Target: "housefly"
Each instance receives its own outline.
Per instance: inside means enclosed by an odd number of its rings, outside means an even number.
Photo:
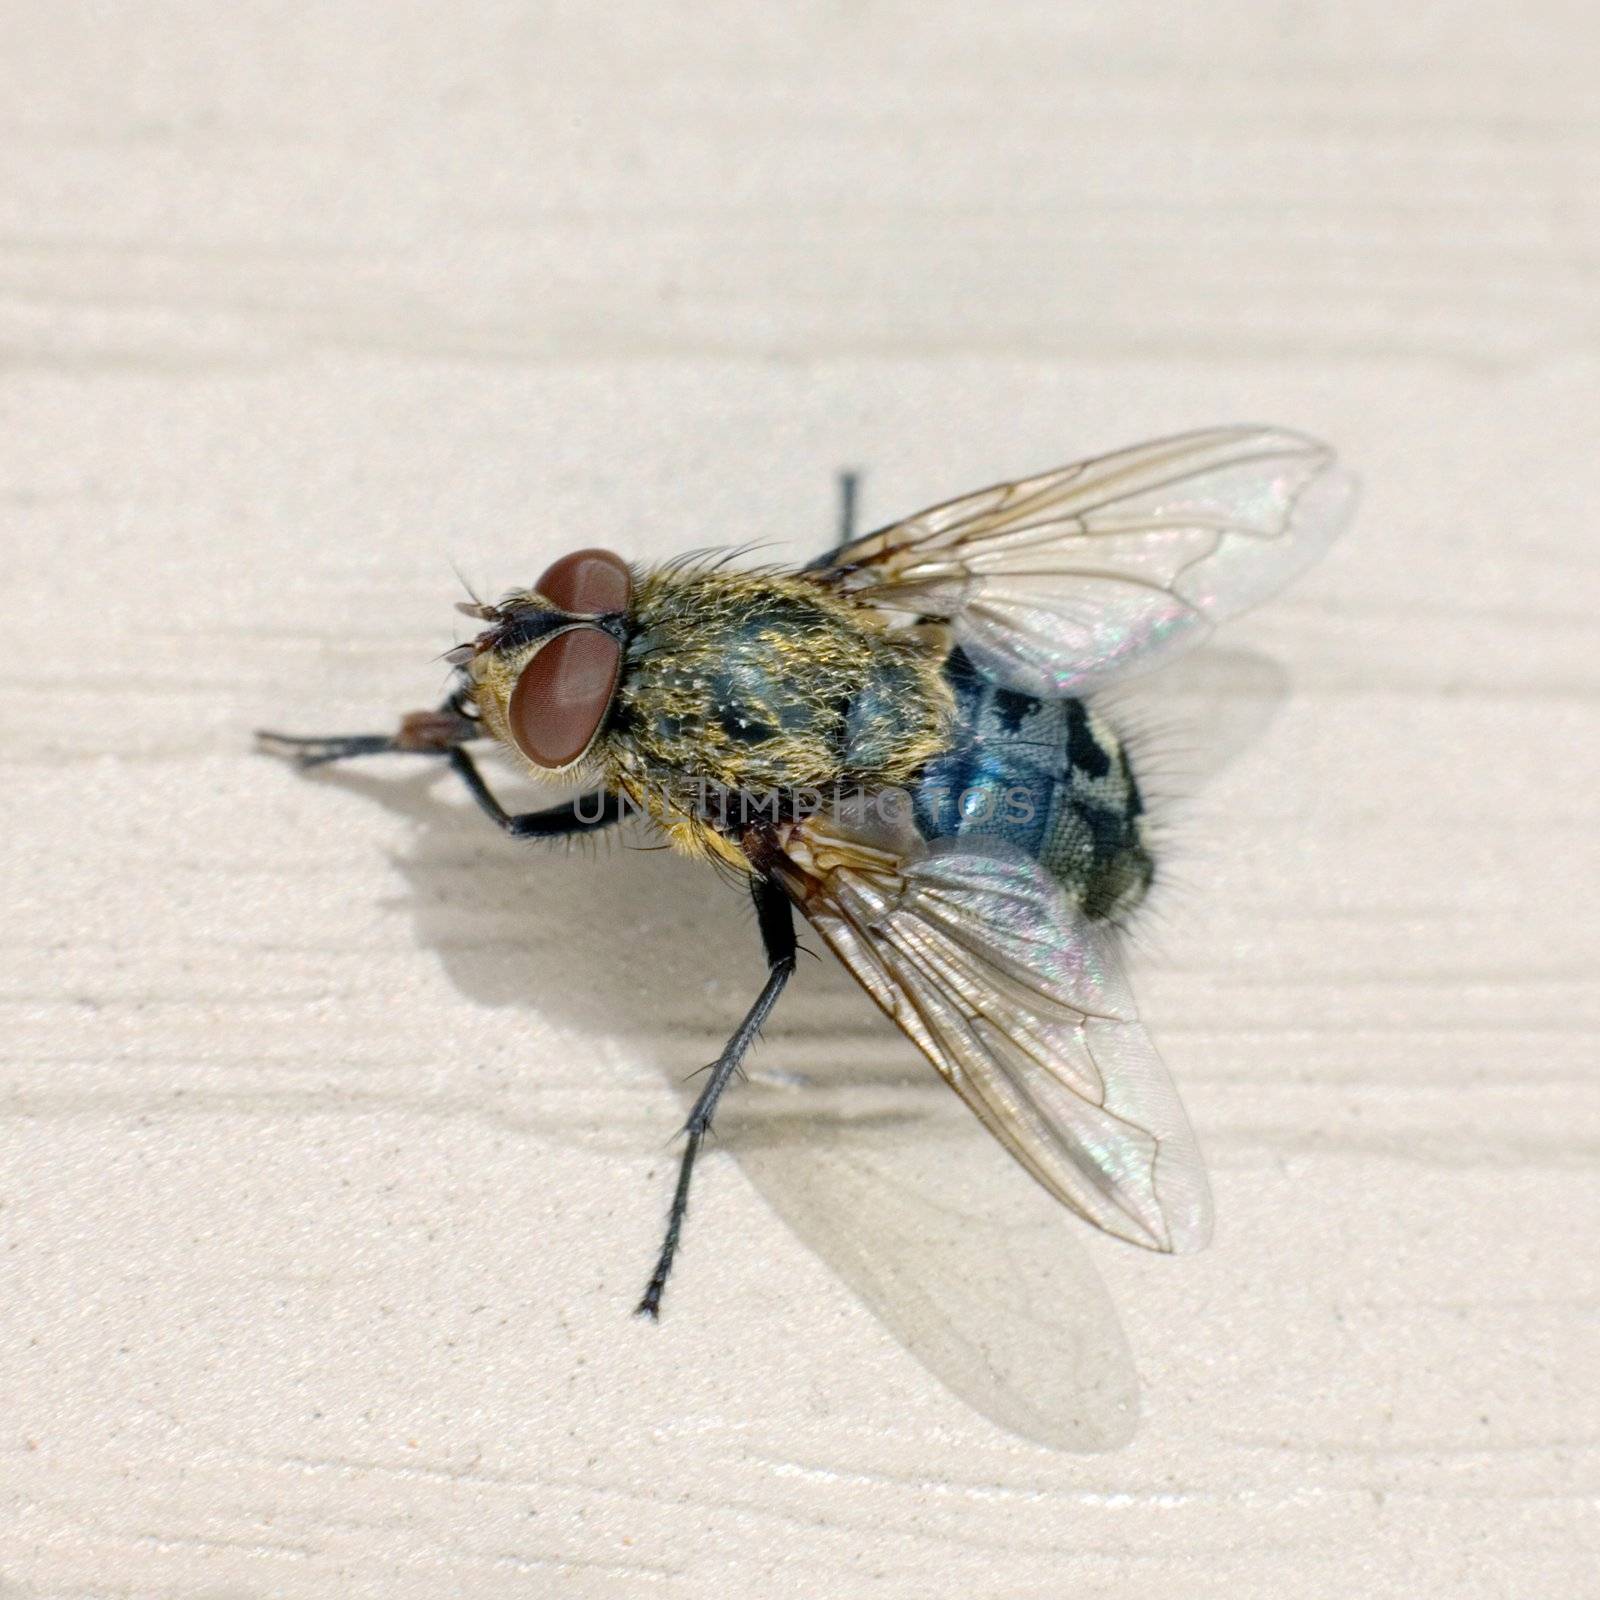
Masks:
[[[661,1250],[638,1311],[657,1316],[686,1215],[692,1172],[718,1102],[794,971],[796,908],[999,1141],[1056,1198],[1109,1234],[1159,1252],[1194,1251],[1209,1238],[1211,1201],[1194,1136],[1119,972],[1113,931],[1142,898],[1154,872],[1139,786],[1125,748],[1089,701],[1103,686],[1173,660],[1226,618],[1268,596],[1314,559],[1349,518],[1354,484],[1324,444],[1278,428],[1232,425],[1159,440],[956,499],[841,544],[801,569],[742,570],[717,556],[642,568],[603,548],[571,553],[496,603],[462,605],[483,628],[450,654],[458,682],[440,709],[407,715],[393,734],[301,738],[262,733],[262,745],[307,767],[358,755],[405,751],[447,760],[492,822],[519,839],[584,834],[639,814],[676,848],[736,873],[752,894],[769,970],[761,991],[710,1069],[690,1115]],[[535,777],[583,781],[589,791],[571,803],[515,816],[502,808],[466,747],[489,738]]]

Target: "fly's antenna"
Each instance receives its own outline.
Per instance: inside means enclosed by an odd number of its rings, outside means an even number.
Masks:
[[[470,615],[480,615],[485,609],[484,603],[462,572],[455,560],[451,558],[449,563],[455,576],[468,596],[475,609],[466,613]]]
[[[500,607],[483,602],[452,557],[449,563],[456,578],[470,598],[456,603],[456,610],[464,615],[485,623],[498,624],[504,619]],[[483,634],[468,643],[458,643],[437,658],[460,670],[478,653]]]

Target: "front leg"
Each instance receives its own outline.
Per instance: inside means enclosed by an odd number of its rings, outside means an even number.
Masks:
[[[484,813],[504,831],[514,837],[548,838],[595,831],[621,821],[624,814],[621,796],[603,792],[590,793],[564,805],[518,814],[507,813],[482,776],[470,755],[462,749],[455,748],[447,752],[452,766]]]
[[[624,812],[620,796],[593,793],[561,806],[519,814],[507,813],[462,745],[483,736],[481,723],[465,711],[470,692],[464,687],[452,694],[437,710],[412,712],[403,717],[396,733],[301,737],[258,730],[256,736],[261,750],[291,759],[303,770],[365,754],[404,753],[446,757],[482,811],[504,831],[515,837],[549,838],[595,831],[621,820]]]
[[[763,876],[752,881],[752,892],[768,964],[768,976],[762,990],[715,1062],[685,1125],[686,1142],[664,1239],[654,1272],[636,1311],[653,1319],[659,1316],[662,1295],[673,1264],[686,1214],[692,1173],[702,1142],[710,1130],[715,1107],[795,969],[797,945],[790,900],[775,880]]]
[[[465,709],[470,700],[470,690],[464,686],[454,691],[437,709],[407,712],[393,734],[365,734],[304,737],[257,729],[255,736],[261,751],[283,757],[306,769],[357,756],[391,753],[447,755],[461,745],[483,736],[481,723]]]

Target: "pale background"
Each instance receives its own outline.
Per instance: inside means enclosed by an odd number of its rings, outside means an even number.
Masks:
[[[0,8],[0,537],[5,542],[3,1120],[0,1124],[0,1594],[37,1597],[988,1596],[1578,1596],[1600,1593],[1596,825],[1600,462],[1600,58],[1589,4],[800,5],[8,4]],[[1213,1250],[1172,1263],[1097,1239],[1041,1198],[829,964],[806,963],[708,1160],[663,1324],[631,1319],[663,1218],[685,1089],[760,982],[756,936],[741,901],[691,865],[627,849],[571,858],[503,841],[440,778],[394,760],[314,783],[249,753],[250,728],[372,729],[438,694],[460,572],[492,591],[591,541],[640,557],[756,537],[808,556],[828,538],[835,468],[863,466],[868,519],[1154,433],[1263,417],[1335,439],[1368,484],[1358,527],[1318,570],[1152,697],[1177,861],[1135,953],[1139,993],[1210,1155],[1220,1214]]]

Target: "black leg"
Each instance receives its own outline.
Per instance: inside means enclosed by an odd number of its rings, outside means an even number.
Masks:
[[[839,544],[845,544],[854,539],[859,475],[855,470],[842,470],[838,476],[840,503],[840,521]]]
[[[465,714],[470,692],[464,687],[455,691],[437,710],[408,713],[392,735],[371,734],[300,737],[258,729],[255,736],[262,751],[291,759],[303,769],[357,756],[386,753],[447,755],[461,744],[481,737],[482,729],[476,718]]]
[[[794,969],[797,946],[789,898],[774,880],[758,877],[751,885],[768,965],[768,977],[760,993],[717,1059],[685,1125],[686,1142],[660,1255],[636,1313],[656,1318],[659,1314],[662,1295],[673,1264],[687,1210],[692,1171],[701,1145],[710,1128],[716,1105],[762,1027]]]
[[[566,805],[515,815],[507,813],[484,781],[473,759],[461,746],[483,735],[480,723],[464,711],[470,691],[458,688],[437,710],[409,713],[393,735],[357,735],[301,737],[258,731],[256,736],[263,750],[290,758],[304,770],[355,756],[386,753],[410,753],[446,757],[481,809],[503,830],[516,837],[555,837],[596,830],[622,820],[622,803],[616,795],[590,794]]]
[[[591,793],[567,804],[521,814],[508,814],[486,783],[472,758],[465,750],[454,748],[448,752],[451,765],[485,814],[511,836],[546,838],[598,830],[622,820],[623,804],[619,796],[601,792]]]

